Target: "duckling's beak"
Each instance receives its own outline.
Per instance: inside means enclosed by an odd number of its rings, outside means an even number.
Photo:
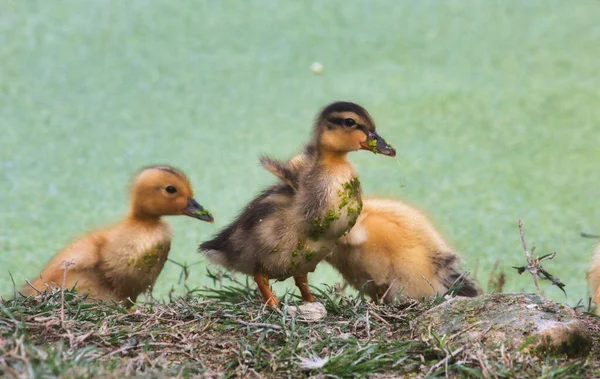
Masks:
[[[390,145],[381,137],[374,131],[370,131],[367,136],[367,140],[361,143],[361,149],[371,151],[376,154],[381,154],[392,157],[396,157],[396,152],[394,148]]]
[[[198,203],[192,198],[188,198],[188,202],[186,207],[182,211],[183,214],[200,220],[205,221],[212,223],[214,221],[213,216]]]

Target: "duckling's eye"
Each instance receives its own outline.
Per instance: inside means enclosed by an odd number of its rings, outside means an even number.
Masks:
[[[167,186],[165,189],[168,193],[173,194],[177,192],[177,189],[173,186]]]
[[[355,125],[356,125],[356,123],[354,119],[350,118],[347,118],[343,120],[343,125],[347,127],[351,127]]]

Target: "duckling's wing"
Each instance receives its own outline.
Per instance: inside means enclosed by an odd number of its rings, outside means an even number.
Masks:
[[[316,150],[314,144],[306,144],[303,152],[295,156],[286,162],[280,161],[267,156],[262,156],[259,158],[262,166],[295,190],[298,188],[300,175],[307,169],[314,158],[316,153]]]
[[[292,188],[292,189],[297,190],[298,178],[298,172],[294,172],[292,167],[286,162],[284,162],[271,158],[267,156],[261,156],[259,159],[262,166],[270,172]]]

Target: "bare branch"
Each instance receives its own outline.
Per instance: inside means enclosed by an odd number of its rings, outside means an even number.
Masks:
[[[264,328],[268,328],[276,330],[281,330],[282,328],[278,325],[266,323],[259,323],[247,322],[237,319],[236,322],[242,325],[246,326],[250,326]]]
[[[441,367],[445,365],[449,360],[455,357],[464,351],[468,346],[469,345],[463,345],[455,350],[449,354],[443,359],[433,366],[431,368],[427,374],[427,376],[431,375],[432,373],[436,371]]]
[[[535,257],[534,254],[536,246],[532,246],[531,251],[527,249],[523,228],[523,224],[521,220],[519,220],[518,225],[522,243],[526,255],[527,265],[518,267],[512,266],[521,274],[527,270],[531,275],[538,295],[542,295],[541,294],[537,278],[538,276],[543,279],[550,280],[552,284],[560,288],[566,295],[566,291],[564,290],[565,284],[545,270],[541,265],[542,262],[555,258],[556,252],[539,257]]]

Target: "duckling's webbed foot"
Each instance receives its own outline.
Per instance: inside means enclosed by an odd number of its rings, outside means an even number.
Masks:
[[[310,302],[315,302],[316,300],[312,294],[308,285],[308,274],[302,274],[304,275],[295,276],[294,278],[296,286],[299,288],[302,298],[303,301]]]
[[[256,270],[254,273],[254,279],[260,291],[263,298],[263,302],[268,305],[272,307],[276,307],[280,304],[272,292],[269,283],[269,277],[260,270]]]

